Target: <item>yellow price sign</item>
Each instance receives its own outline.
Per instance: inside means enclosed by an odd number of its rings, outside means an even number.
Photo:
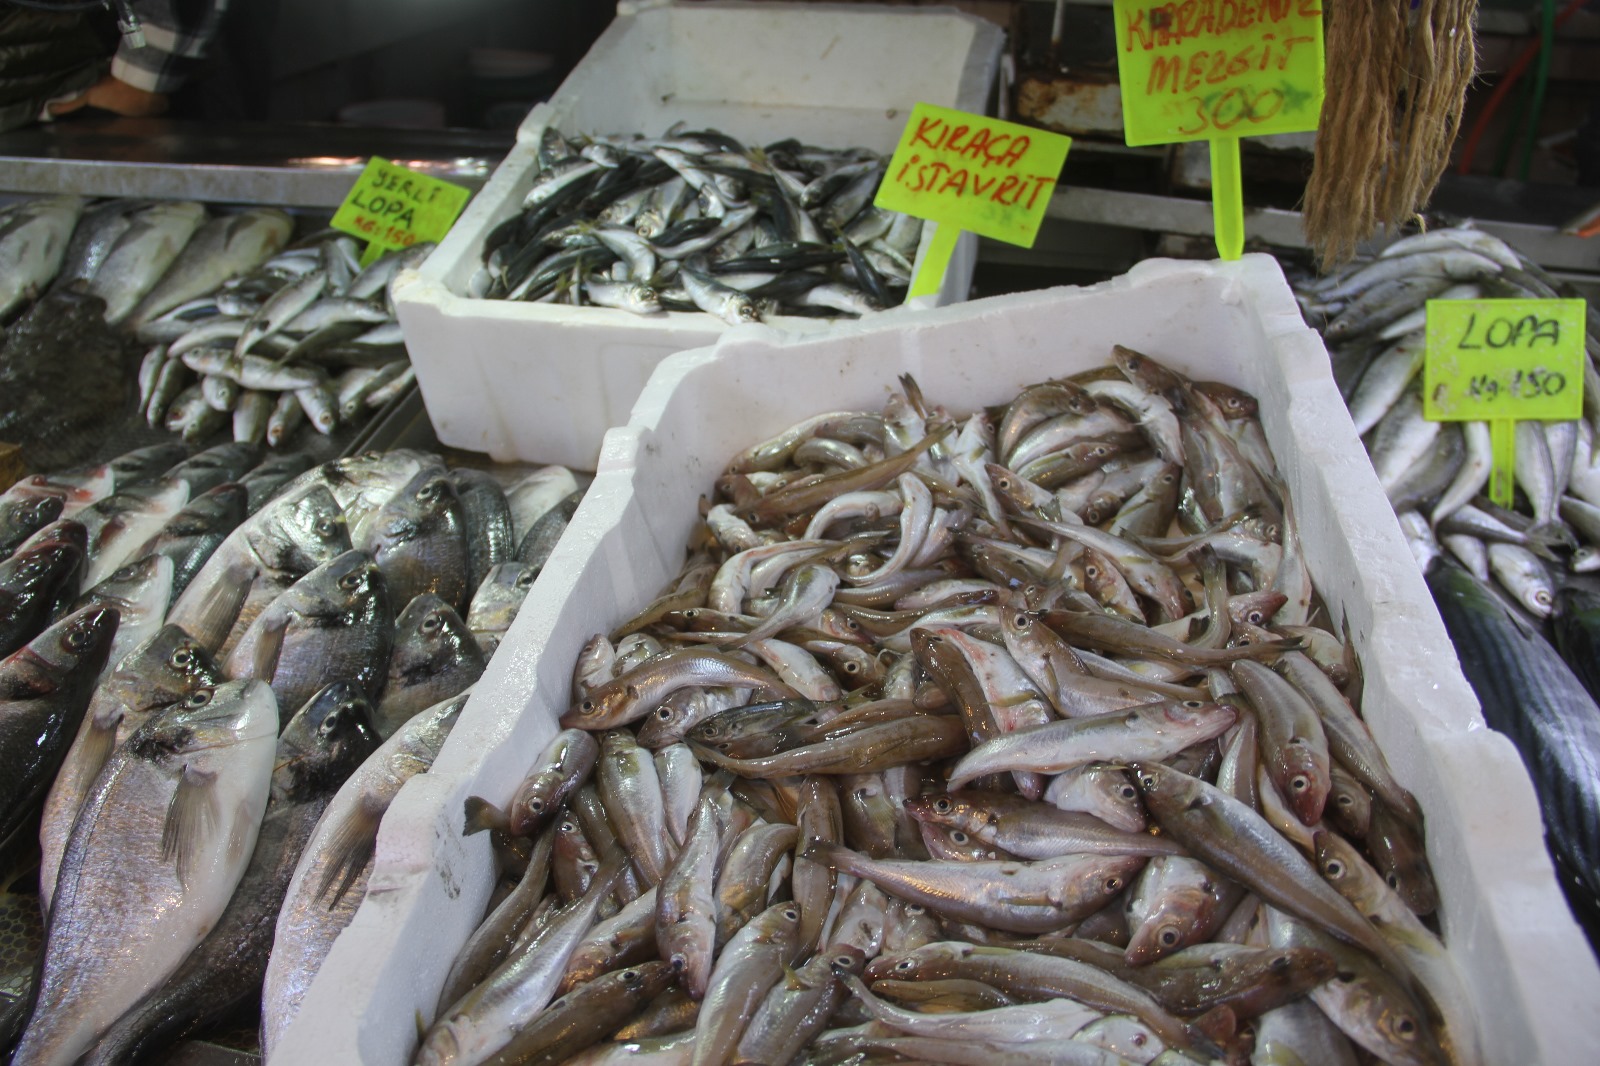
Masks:
[[[1181,3],[1152,4],[1147,0],[1114,0],[1114,15],[1126,143],[1139,145],[1303,131],[1317,128],[1324,92],[1324,57],[1321,4],[1316,0],[1187,0]]]
[[[1482,299],[1478,300],[1428,300],[1423,378],[1424,416],[1433,421],[1487,421],[1490,425],[1492,458],[1491,499],[1505,507],[1512,504],[1516,422],[1526,420],[1565,421],[1582,417],[1586,348],[1586,304],[1584,300]]]
[[[446,235],[472,195],[467,188],[425,175],[388,160],[373,156],[330,222],[332,227],[369,241],[361,262],[368,263],[386,251],[409,247],[416,242],[436,242]]]
[[[1070,137],[989,117],[918,102],[913,109],[874,201],[876,206],[937,222],[937,228],[910,292],[914,296],[937,291],[959,232],[965,230],[1029,248],[1033,245],[1072,141]]]
[[[1126,143],[1132,146],[1203,140],[1211,141],[1214,218],[1219,251],[1224,259],[1239,258],[1244,237],[1238,137],[1316,130],[1324,97],[1324,45],[1320,0],[1186,0],[1156,4],[1146,0],[1114,0],[1114,22]]]

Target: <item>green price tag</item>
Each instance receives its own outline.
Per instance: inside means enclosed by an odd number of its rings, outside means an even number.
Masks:
[[[912,112],[874,201],[878,207],[927,219],[938,224],[910,293],[914,296],[938,290],[958,231],[965,230],[1024,247],[1033,246],[1071,143],[1070,137],[992,118],[918,102]]]
[[[1324,93],[1324,47],[1320,0],[1186,0],[1182,3],[1153,4],[1147,0],[1114,0],[1114,19],[1126,144],[1141,145],[1314,130],[1318,124]]]
[[[1242,253],[1245,235],[1238,138],[1317,129],[1324,95],[1324,45],[1320,0],[1184,0],[1180,3],[1152,3],[1148,0],[1114,0],[1114,18],[1125,141],[1134,146],[1209,139],[1215,237],[1221,259],[1238,259]]]
[[[1427,306],[1423,390],[1424,416],[1433,421],[1486,421],[1490,424],[1492,463],[1490,498],[1501,506],[1512,505],[1516,422],[1524,420],[1564,421],[1581,418],[1586,354],[1586,306],[1584,300],[1486,299],[1482,300],[1429,300]]]
[[[1485,299],[1485,300],[1428,300],[1424,367],[1424,413],[1433,421],[1569,420],[1581,417],[1584,375],[1586,310],[1584,300]]]
[[[445,236],[469,200],[471,192],[462,186],[431,177],[374,155],[329,223],[332,227],[369,241],[361,263],[369,263],[386,251],[408,247],[417,242],[437,242]]]

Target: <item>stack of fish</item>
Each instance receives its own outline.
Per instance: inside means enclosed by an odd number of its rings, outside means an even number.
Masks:
[[[22,202],[0,217],[0,319],[49,288],[94,298],[106,321],[153,345],[139,368],[139,408],[153,426],[164,426],[192,443],[205,440],[230,424],[235,441],[281,443],[306,419],[322,434],[349,423],[403,391],[414,379],[387,293],[396,271],[425,255],[430,245],[385,255],[363,270],[357,262],[358,245],[352,238],[327,230],[283,251],[295,227],[289,215],[269,207],[211,216],[200,203],[112,200],[86,207],[82,197],[64,196]]]
[[[316,465],[297,452],[261,460],[259,447],[234,442],[186,458],[181,444],[155,445],[78,474],[30,476],[0,496],[0,839],[8,871],[40,845],[39,899],[47,924],[35,1007],[25,998],[0,1020],[0,1048],[21,1033],[13,1064],[138,1061],[262,994],[268,1047],[364,894],[379,820],[403,781],[427,769],[577,502],[579,486],[565,468],[545,468],[504,491],[495,477],[410,450],[378,453]]]
[[[1498,582],[1521,606],[1539,618],[1549,618],[1564,569],[1582,572],[1600,570],[1600,454],[1595,449],[1600,420],[1600,377],[1591,361],[1586,370],[1583,419],[1571,422],[1521,422],[1516,432],[1515,482],[1520,491],[1515,511],[1496,507],[1483,496],[1491,468],[1490,433],[1484,422],[1432,422],[1424,419],[1421,389],[1427,299],[1566,298],[1552,278],[1496,237],[1468,228],[1440,230],[1398,240],[1374,260],[1298,286],[1306,319],[1322,330],[1352,417],[1419,561],[1425,566],[1446,551],[1483,582]],[[1600,350],[1600,319],[1591,314],[1588,347],[1592,359]]]
[[[1600,638],[1600,586],[1592,576],[1600,567],[1600,378],[1593,361],[1600,352],[1600,320],[1590,311],[1582,419],[1570,422],[1519,422],[1515,433],[1516,510],[1500,509],[1481,496],[1491,468],[1490,432],[1486,423],[1434,423],[1423,418],[1420,383],[1427,299],[1570,298],[1545,271],[1493,236],[1471,229],[1444,229],[1394,242],[1377,259],[1298,286],[1306,318],[1322,329],[1351,412],[1433,594],[1488,723],[1517,744],[1539,796],[1549,839],[1571,901],[1600,944],[1600,703],[1595,657]]]
[[[472,280],[472,295],[488,298],[603,306],[649,316],[666,310],[703,311],[735,325],[775,314],[852,317],[898,304],[904,298],[921,232],[921,220],[872,206],[887,161],[867,149],[832,150],[806,146],[792,139],[753,149],[716,130],[688,131],[676,126],[660,138],[601,136],[570,142],[552,127],[545,130],[522,211],[496,227],[485,240],[483,267]]]
[[[467,829],[493,828],[521,841],[485,920],[454,961],[416,1063],[891,1063],[1199,1063],[1479,1063],[1471,1006],[1429,916],[1439,902],[1423,848],[1421,810],[1395,778],[1358,712],[1362,676],[1349,645],[1311,620],[1324,615],[1301,557],[1294,516],[1248,394],[1184,377],[1120,347],[1110,368],[1028,387],[1005,408],[960,419],[928,403],[908,376],[884,410],[822,413],[732,458],[679,578],[636,616],[584,645],[560,731],[512,795],[467,801]]]

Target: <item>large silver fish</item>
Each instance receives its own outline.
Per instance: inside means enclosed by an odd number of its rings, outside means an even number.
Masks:
[[[60,269],[74,228],[85,203],[81,196],[68,195],[25,202],[0,215],[0,263],[5,265],[0,272],[0,319],[4,319],[49,283]]]
[[[51,909],[37,1003],[12,1063],[67,1066],[77,1060],[120,1016],[170,975],[216,923],[248,863],[266,804],[277,739],[277,710],[269,688],[257,681],[241,681],[199,691],[143,725],[107,765],[82,809],[68,844]]]

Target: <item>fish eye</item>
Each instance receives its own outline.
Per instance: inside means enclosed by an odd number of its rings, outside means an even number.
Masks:
[[[860,628],[859,624],[854,619],[846,619],[845,622],[846,628],[853,630],[859,630]]]
[[[964,845],[968,843],[969,839],[968,835],[964,832],[959,830],[953,830],[949,835],[952,842],[958,845]]]
[[[1205,705],[1203,701],[1195,700],[1187,700],[1183,702],[1184,707],[1195,708],[1199,708]]]
[[[1099,568],[1093,564],[1088,564],[1084,569],[1085,578],[1094,579],[1099,577]]]
[[[1385,876],[1385,881],[1391,889],[1398,890],[1400,886],[1399,877],[1393,871]]]
[[[584,700],[580,705],[580,710],[584,713],[593,713],[595,710],[595,704],[593,700]]]
[[[73,628],[64,634],[63,643],[71,650],[77,651],[82,650],[90,646],[92,642],[92,633],[86,628]]]
[[[1263,613],[1259,610],[1252,610],[1246,615],[1246,620],[1253,625],[1259,625],[1263,623],[1264,619]]]
[[[423,619],[420,629],[426,633],[431,633],[440,629],[443,624],[443,618],[438,612],[432,612]]]
[[[211,702],[213,694],[213,689],[206,688],[198,690],[190,695],[186,701],[187,706],[194,708],[204,707]]]
[[[848,674],[857,674],[860,670],[860,664],[853,661],[847,661],[843,666],[844,672]]]
[[[1114,876],[1106,879],[1104,886],[1108,894],[1119,892],[1123,887],[1123,878]]]
[[[671,708],[663,706],[656,712],[658,718],[664,721],[670,720],[672,716]]]
[[[1340,794],[1335,801],[1340,807],[1351,807],[1354,803],[1354,797],[1348,794]]]
[[[799,912],[794,908],[788,908],[783,911],[781,915],[786,921],[795,922],[799,921]]]
[[[528,801],[527,806],[532,813],[538,814],[543,812],[544,808],[544,801],[539,798],[535,798]]]
[[[627,983],[632,983],[638,980],[639,976],[638,972],[633,970],[626,970],[621,975],[621,980]]]
[[[935,811],[939,813],[948,813],[952,806],[950,801],[946,798],[939,798],[933,802],[932,806]]]
[[[430,481],[417,491],[417,499],[425,502],[433,500],[439,495],[440,491],[439,482],[435,481]]]
[[[334,519],[324,518],[319,520],[315,523],[314,531],[319,537],[326,538],[332,538],[336,532],[339,525]]]
[[[1170,484],[1174,482],[1175,478],[1171,473],[1162,474],[1159,480],[1164,484]]]
[[[1533,597],[1535,602],[1541,606],[1550,606],[1553,601],[1549,593],[1545,590],[1541,589],[1536,591]]]
[[[1338,878],[1342,876],[1344,872],[1344,866],[1341,860],[1331,859],[1324,864],[1324,871],[1327,876],[1333,878]]]
[[[1124,785],[1119,791],[1121,796],[1126,800],[1134,800],[1137,796],[1137,790],[1131,785]]]
[[[519,573],[514,584],[518,587],[526,588],[531,586],[536,576],[536,572],[530,569]]]
[[[170,665],[179,668],[186,668],[194,662],[195,657],[192,651],[186,647],[181,647],[174,651],[169,660]]]
[[[1414,1019],[1408,1016],[1401,1016],[1397,1021],[1395,1027],[1396,1032],[1400,1035],[1408,1038],[1415,1035],[1418,1027]]]
[[[1009,478],[1005,477],[995,479],[995,486],[1002,491],[1008,491],[1011,487],[1011,482]]]
[[[1310,786],[1310,780],[1304,775],[1297,775],[1290,779],[1290,786],[1293,791],[1297,793],[1306,791]]]
[[[908,959],[896,964],[895,969],[902,972],[909,972],[915,969],[916,965],[915,960]]]
[[[562,822],[558,827],[558,833],[569,834],[577,832],[577,828],[576,823],[569,819]]]
[[[339,579],[338,584],[340,588],[350,591],[359,588],[362,582],[362,575],[360,571],[351,571]]]
[[[1172,947],[1178,942],[1179,938],[1177,931],[1169,927],[1163,930],[1160,935],[1159,939],[1162,945],[1168,947]]]
[[[1156,777],[1152,774],[1143,774],[1139,779],[1141,786],[1148,790],[1156,788]]]
[[[917,915],[925,914],[925,908],[919,904],[909,904],[905,909],[908,914]]]
[[[115,571],[111,576],[111,580],[122,581],[130,580],[136,576],[137,572],[137,564],[128,564]]]

